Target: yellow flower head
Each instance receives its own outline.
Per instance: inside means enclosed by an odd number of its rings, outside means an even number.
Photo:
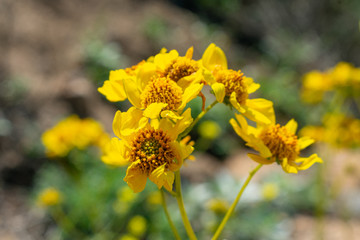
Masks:
[[[220,134],[221,133],[221,129],[218,123],[214,121],[204,121],[202,122],[201,122],[198,128],[198,131],[201,137],[208,139],[213,139],[217,138]]]
[[[284,171],[288,173],[297,173],[298,171],[307,169],[316,162],[323,162],[315,153],[309,157],[305,158],[298,157],[301,150],[312,144],[314,140],[308,137],[298,138],[295,134],[297,128],[297,124],[294,120],[290,120],[285,126],[281,126],[278,124],[273,123],[266,125],[258,125],[257,128],[249,126],[245,118],[240,115],[236,115],[237,122],[235,119],[231,119],[230,123],[233,127],[235,131],[240,137],[246,141],[248,146],[259,152],[259,155],[255,154],[248,154],[250,158],[259,163],[264,164],[271,164],[275,162],[281,165]]]
[[[235,71],[227,68],[227,61],[224,52],[212,42],[205,51],[200,62],[207,71],[204,75],[207,82],[211,87],[218,102],[222,102],[229,103],[237,110],[253,121],[260,122],[266,124],[270,123],[274,118],[274,114],[273,105],[271,101],[264,99],[249,99],[249,95],[257,90],[261,85],[254,83],[253,79],[245,76],[241,70]]]
[[[128,231],[133,235],[138,237],[142,237],[145,233],[147,229],[147,223],[146,219],[142,216],[138,215],[130,219],[130,220],[127,227]]]
[[[160,188],[163,186],[170,191],[174,180],[174,171],[176,171],[181,167],[183,160],[189,156],[193,150],[192,146],[183,144],[177,140],[178,135],[184,131],[192,123],[190,109],[186,110],[181,117],[175,124],[170,120],[166,118],[149,120],[144,116],[144,112],[132,106],[127,112],[118,111],[114,117],[113,128],[115,135],[121,139],[113,138],[112,142],[119,153],[117,161],[122,162],[126,161],[130,164],[127,170],[127,173],[124,179],[135,193],[144,190],[148,178]]]
[[[279,192],[279,188],[277,184],[273,183],[266,183],[262,188],[262,194],[265,200],[270,201],[274,199],[278,196]]]
[[[333,89],[333,85],[334,85],[329,74],[324,73],[317,71],[312,71],[304,75],[303,80],[303,85],[301,93],[301,96],[304,102],[311,103],[317,103],[322,101],[324,93]]]
[[[177,51],[173,50],[169,52],[162,52],[154,56],[151,71],[147,71],[149,74],[140,74],[135,78],[129,79],[124,83],[125,91],[130,102],[136,107],[140,109],[146,109],[145,115],[150,118],[158,118],[160,113],[162,118],[163,116],[177,120],[188,102],[195,98],[200,92],[203,85],[201,82],[203,78],[202,71],[199,70],[198,63],[192,59],[193,48],[190,48],[184,57],[180,57]]]
[[[59,122],[57,125],[43,133],[42,138],[43,143],[46,148],[46,152],[49,157],[63,157],[67,155],[71,149],[76,148],[83,149],[91,145],[95,145],[101,148],[103,148],[110,139],[108,135],[104,131],[102,127],[99,123],[94,120],[89,118],[85,119],[80,119],[77,115],[73,115]]]
[[[44,206],[46,207],[58,205],[62,200],[62,198],[61,193],[56,189],[51,187],[42,191],[39,195],[37,201],[40,206]]]
[[[229,208],[229,204],[226,200],[220,199],[212,199],[208,201],[206,205],[207,207],[208,208],[215,213],[221,214],[226,213]]]

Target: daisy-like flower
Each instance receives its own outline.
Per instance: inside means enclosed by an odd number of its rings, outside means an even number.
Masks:
[[[236,71],[234,70],[228,69],[226,56],[222,50],[213,43],[208,46],[203,55],[200,63],[207,69],[207,73],[204,74],[207,82],[211,87],[215,95],[218,102],[225,102],[226,104],[230,104],[237,110],[251,120],[267,124],[274,120],[274,111],[272,102],[268,100],[259,98],[257,99],[249,99],[249,95],[257,90],[261,85],[254,83],[253,79],[245,76],[241,70]]]
[[[171,191],[174,180],[174,172],[180,169],[184,160],[192,153],[193,147],[189,144],[185,144],[176,140],[178,135],[186,129],[190,125],[192,121],[190,109],[186,110],[181,117],[175,124],[167,118],[149,120],[143,114],[142,110],[132,107],[126,112],[118,111],[114,117],[113,126],[113,131],[118,138],[113,138],[112,143],[119,153],[118,160],[119,164],[113,161],[110,163],[113,165],[121,165],[124,161],[130,164],[124,179],[134,192],[139,192],[144,189],[148,178],[160,188],[163,187]]]
[[[173,50],[169,52],[162,52],[154,56],[152,66],[156,73],[150,76],[150,71],[135,78],[131,78],[124,82],[125,91],[130,102],[137,108],[142,109],[146,109],[144,115],[153,119],[159,117],[159,113],[163,117],[168,117],[177,120],[188,102],[195,98],[200,92],[203,85],[201,82],[203,78],[202,72],[199,67],[197,62],[192,59],[193,48],[190,48],[184,57],[180,57],[177,51]]]
[[[257,128],[249,126],[245,118],[239,114],[235,114],[237,121],[231,118],[230,123],[233,127],[235,131],[247,144],[246,145],[259,152],[259,154],[253,154],[249,153],[248,156],[255,161],[261,164],[271,164],[275,162],[281,165],[284,171],[288,173],[296,173],[300,170],[305,170],[312,166],[316,162],[322,163],[322,160],[315,154],[313,154],[309,157],[304,158],[299,156],[301,150],[312,144],[315,141],[309,137],[298,138],[296,134],[297,124],[295,120],[290,120],[285,126],[281,126],[273,122],[267,125],[258,125]]]

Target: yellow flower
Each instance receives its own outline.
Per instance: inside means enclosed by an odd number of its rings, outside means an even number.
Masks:
[[[45,207],[58,205],[62,200],[62,198],[61,194],[57,189],[50,187],[51,188],[47,188],[41,192],[39,196],[37,201],[40,206],[45,206]]]
[[[42,141],[46,149],[46,152],[49,157],[64,157],[74,148],[84,149],[90,145],[95,145],[103,149],[105,145],[110,139],[108,135],[104,132],[103,128],[99,123],[94,120],[89,118],[85,119],[80,119],[77,115],[72,115],[59,122],[57,125],[43,133],[42,137]]]
[[[126,234],[122,235],[119,239],[120,240],[137,240],[141,239],[130,234]]]
[[[136,198],[136,194],[134,194],[134,193],[129,187],[125,186],[123,187],[117,192],[117,196],[118,200],[122,201],[123,202],[131,202]]]
[[[138,215],[130,219],[130,220],[127,227],[128,231],[133,235],[138,237],[142,237],[145,233],[147,229],[147,223],[146,219],[142,216]]]
[[[204,121],[202,122],[201,122],[198,128],[198,131],[201,137],[209,139],[213,139],[217,138],[220,134],[221,133],[221,129],[219,125],[214,121]]]
[[[274,199],[278,196],[279,192],[279,188],[277,184],[273,183],[266,183],[262,188],[262,194],[265,200],[270,201]]]
[[[190,109],[186,110],[181,117],[175,124],[170,120],[166,118],[158,119],[153,119],[149,122],[148,118],[144,116],[143,111],[133,107],[126,112],[118,111],[114,117],[113,128],[115,135],[121,139],[113,138],[112,142],[116,145],[120,153],[119,157],[117,161],[130,163],[126,175],[124,179],[134,192],[139,192],[144,189],[148,178],[160,188],[164,186],[166,189],[171,190],[174,179],[174,172],[180,168],[184,160],[190,155],[193,150],[193,146],[182,144],[176,140],[178,135],[186,129],[190,125],[192,121]]]
[[[162,200],[161,193],[158,191],[150,193],[147,199],[147,202],[151,205],[160,205],[162,204]]]
[[[224,52],[212,42],[205,51],[200,62],[208,70],[204,75],[207,82],[211,87],[218,102],[222,102],[229,103],[237,110],[251,120],[267,124],[271,122],[274,118],[274,111],[272,102],[268,100],[259,98],[257,99],[248,99],[249,95],[257,90],[261,85],[254,83],[252,78],[247,77],[240,71],[235,71],[227,68],[227,61]]]
[[[229,208],[229,204],[226,200],[220,199],[212,199],[208,201],[206,205],[207,207],[208,208],[215,213],[221,214],[222,213],[226,213]]]
[[[236,114],[236,120],[231,118],[230,123],[233,127],[236,133],[245,141],[246,141],[248,146],[259,152],[259,155],[249,153],[248,156],[255,161],[262,164],[271,164],[275,162],[281,165],[284,171],[288,173],[297,173],[298,171],[307,169],[317,162],[323,162],[316,154],[314,154],[306,158],[299,157],[300,150],[301,150],[312,144],[315,141],[309,137],[298,138],[295,134],[297,128],[297,124],[294,120],[290,120],[285,126],[281,126],[278,124],[273,123],[266,125],[258,125],[257,128],[249,126],[245,118],[240,115]]]
[[[333,82],[330,76],[330,74],[323,73],[318,71],[312,71],[304,75],[302,82],[303,80],[303,85],[301,95],[304,102],[311,103],[316,103],[320,102],[323,98],[324,92],[329,91],[333,89]]]
[[[203,85],[201,82],[203,79],[202,71],[199,70],[198,63],[192,59],[193,48],[190,48],[184,57],[180,57],[177,51],[173,50],[168,53],[166,52],[162,52],[153,57],[153,69],[156,69],[156,75],[153,71],[153,75],[147,74],[145,80],[141,75],[124,82],[125,91],[130,102],[136,107],[140,109],[145,109],[145,116],[152,118],[158,118],[160,113],[162,117],[168,117],[177,120],[188,102],[195,98],[200,92]]]

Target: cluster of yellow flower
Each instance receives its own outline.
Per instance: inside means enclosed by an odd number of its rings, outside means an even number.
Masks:
[[[343,114],[327,114],[323,119],[323,126],[307,126],[300,130],[300,134],[306,136],[310,136],[318,141],[325,142],[337,147],[354,148],[360,147],[360,120],[356,118],[350,117]]]
[[[355,68],[352,64],[344,62],[339,62],[335,67],[328,70],[324,72],[316,71],[312,71],[308,73],[303,77],[303,81],[302,98],[305,102],[310,103],[318,103],[322,101],[325,93],[332,91],[340,91],[346,96],[360,96],[360,68]]]
[[[293,173],[306,169],[316,162],[323,162],[315,153],[307,158],[299,157],[300,150],[315,142],[309,137],[297,138],[296,133],[297,123],[293,120],[284,126],[276,124],[272,101],[259,98],[250,100],[249,95],[257,90],[260,86],[240,70],[236,71],[228,68],[226,56],[222,50],[214,44],[210,44],[200,60],[193,60],[193,48],[189,48],[184,56],[180,56],[176,49],[169,52],[163,48],[158,54],[129,68],[111,71],[109,79],[98,90],[110,101],[115,102],[127,99],[134,105],[126,112],[118,111],[114,117],[113,130],[117,138],[111,139],[111,145],[102,158],[106,164],[121,166],[129,163],[126,176],[124,179],[135,192],[139,192],[144,189],[148,178],[158,186],[171,191],[175,176],[174,172],[178,171],[184,162],[194,150],[187,135],[200,118],[217,103],[223,103],[235,109],[239,112],[230,122],[237,134],[245,140],[249,146],[258,151],[260,155],[248,154],[252,159],[261,164],[270,164],[276,162],[281,165],[286,172]],[[186,107],[187,103],[198,96],[203,99],[203,110],[194,120],[191,115],[191,109]],[[209,85],[217,100],[205,109],[206,100],[202,92],[203,85]],[[256,127],[250,126],[247,119],[256,123]]]
[[[90,145],[94,145],[103,148],[110,140],[110,138],[103,128],[99,123],[94,120],[89,118],[85,119],[80,119],[77,115],[72,115],[60,121],[57,125],[43,133],[42,137],[42,141],[46,149],[47,157],[63,157],[67,155],[73,148],[84,149]]]

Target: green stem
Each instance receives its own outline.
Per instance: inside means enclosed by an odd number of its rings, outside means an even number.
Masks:
[[[252,178],[255,174],[262,166],[262,164],[260,164],[250,172],[244,184],[240,190],[236,198],[228,210],[226,214],[221,223],[217,229],[212,239],[213,240],[214,240],[218,239],[220,235],[228,220],[234,211],[236,206],[240,199],[244,191]]]
[[[170,226],[172,230],[176,240],[181,240],[180,236],[169,214],[166,203],[165,194],[163,190],[160,190],[162,198],[162,205],[164,209],[164,211]]]
[[[180,172],[178,169],[175,174],[175,179],[176,191],[177,195],[176,197],[181,215],[184,225],[185,229],[190,240],[197,240],[197,238],[192,228],[189,220],[186,213],[183,201],[181,189],[181,181]]]
[[[186,130],[179,135],[178,140],[179,140],[188,135],[188,134],[199,120],[213,107],[218,103],[216,100],[211,104],[203,111],[199,114],[189,126]]]

